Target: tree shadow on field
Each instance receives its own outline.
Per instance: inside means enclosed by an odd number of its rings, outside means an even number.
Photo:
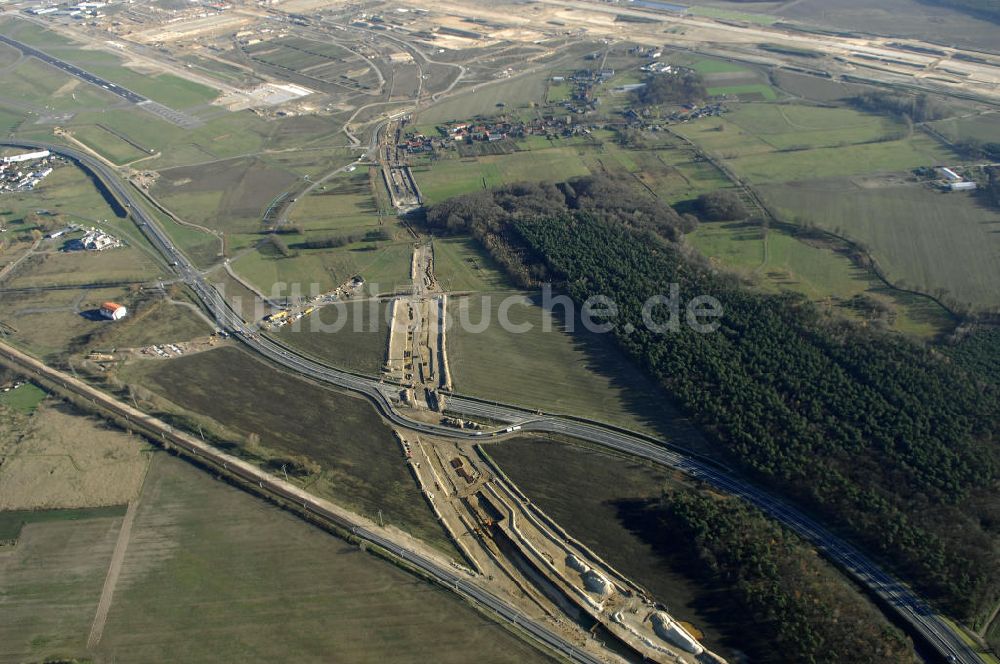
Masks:
[[[707,642],[707,647],[728,650],[734,644],[752,654],[754,664],[775,664],[785,660],[768,658],[766,654],[776,652],[772,643],[761,639],[752,621],[748,621],[745,609],[734,600],[731,588],[711,572],[707,565],[701,561],[679,534],[666,527],[663,519],[664,513],[657,499],[627,499],[614,500],[610,503],[616,510],[616,516],[621,525],[638,539],[650,546],[657,557],[672,571],[691,581],[697,592],[689,607],[698,615],[703,616],[722,638],[720,643]],[[667,607],[668,612],[682,607]]]
[[[79,315],[84,319],[95,322],[107,322],[110,320],[102,315],[99,309],[87,309],[79,312]]]
[[[620,350],[612,333],[601,334],[586,330],[577,312],[573,319],[572,333],[570,329],[566,308],[557,304],[550,308],[544,308],[542,294],[531,294],[528,298],[552,317],[553,329],[570,336],[575,350],[579,351],[586,359],[585,369],[606,379],[621,396],[625,410],[645,426],[670,443],[705,454],[713,454],[713,449],[703,435],[662,387],[649,377]],[[589,419],[608,421],[604,413],[597,412],[589,414]]]

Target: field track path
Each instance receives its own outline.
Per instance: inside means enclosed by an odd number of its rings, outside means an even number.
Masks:
[[[18,266],[32,255],[34,254],[41,242],[41,238],[34,241],[30,248],[26,252],[26,253],[0,270],[0,282],[15,270]]]
[[[134,521],[139,498],[137,497],[130,502],[123,520],[104,584],[101,596],[87,642],[87,648],[92,650],[97,646],[101,639],[111,605],[115,588],[120,574]]]

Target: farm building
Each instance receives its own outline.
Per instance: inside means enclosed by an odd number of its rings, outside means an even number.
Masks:
[[[104,317],[110,320],[119,320],[123,318],[127,315],[127,308],[123,305],[112,302],[106,302],[100,306],[100,314]]]
[[[942,178],[948,181],[957,182],[962,180],[963,178],[950,168],[946,167],[938,168],[938,171]]]
[[[81,241],[84,248],[93,251],[101,251],[110,247],[117,246],[118,242],[115,237],[97,230],[91,230],[85,234]]]
[[[9,156],[2,159],[2,163],[15,163],[45,158],[51,155],[47,149],[42,151],[39,151]]]
[[[948,184],[950,191],[969,191],[977,189],[977,183],[970,181],[960,181],[956,182],[952,182]]]

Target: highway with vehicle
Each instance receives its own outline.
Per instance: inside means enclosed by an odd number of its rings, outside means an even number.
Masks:
[[[177,430],[167,423],[111,396],[77,378],[47,366],[42,362],[0,342],[0,354],[27,373],[39,376],[125,419],[131,427],[140,427],[163,442],[186,453],[201,463],[208,462],[227,473],[271,494],[278,496],[309,513],[314,514],[363,540],[379,546],[390,554],[433,578],[446,587],[491,611],[571,661],[586,664],[607,664],[604,660],[573,644],[541,623],[521,613],[517,607],[470,580],[469,572],[405,547],[368,526],[359,518],[352,518],[349,513],[239,458],[226,453],[182,431]]]
[[[903,619],[946,663],[983,664],[982,660],[954,629],[907,586],[881,569],[874,561],[800,511],[745,480],[738,479],[714,463],[669,447],[669,443],[647,436],[594,422],[539,413],[452,395],[447,400],[448,410],[460,415],[513,422],[521,426],[519,432],[497,432],[485,435],[506,436],[527,432],[561,434],[675,469],[725,492],[747,500],[812,543],[824,555],[878,598],[886,609]],[[392,395],[402,388],[375,378],[343,371],[301,355],[287,347],[257,333],[226,302],[219,292],[206,280],[143,207],[140,197],[118,178],[106,164],[77,149],[34,141],[8,140],[5,144],[29,148],[46,149],[70,158],[94,174],[131,213],[136,224],[182,280],[192,289],[223,330],[230,332],[260,356],[312,380],[359,393],[368,398],[388,421],[399,427],[428,435],[479,440],[482,434],[408,419],[395,408]]]

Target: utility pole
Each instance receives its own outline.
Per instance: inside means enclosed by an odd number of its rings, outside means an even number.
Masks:
[[[381,509],[379,509],[378,512],[378,518],[380,527],[384,527],[383,517]]]

